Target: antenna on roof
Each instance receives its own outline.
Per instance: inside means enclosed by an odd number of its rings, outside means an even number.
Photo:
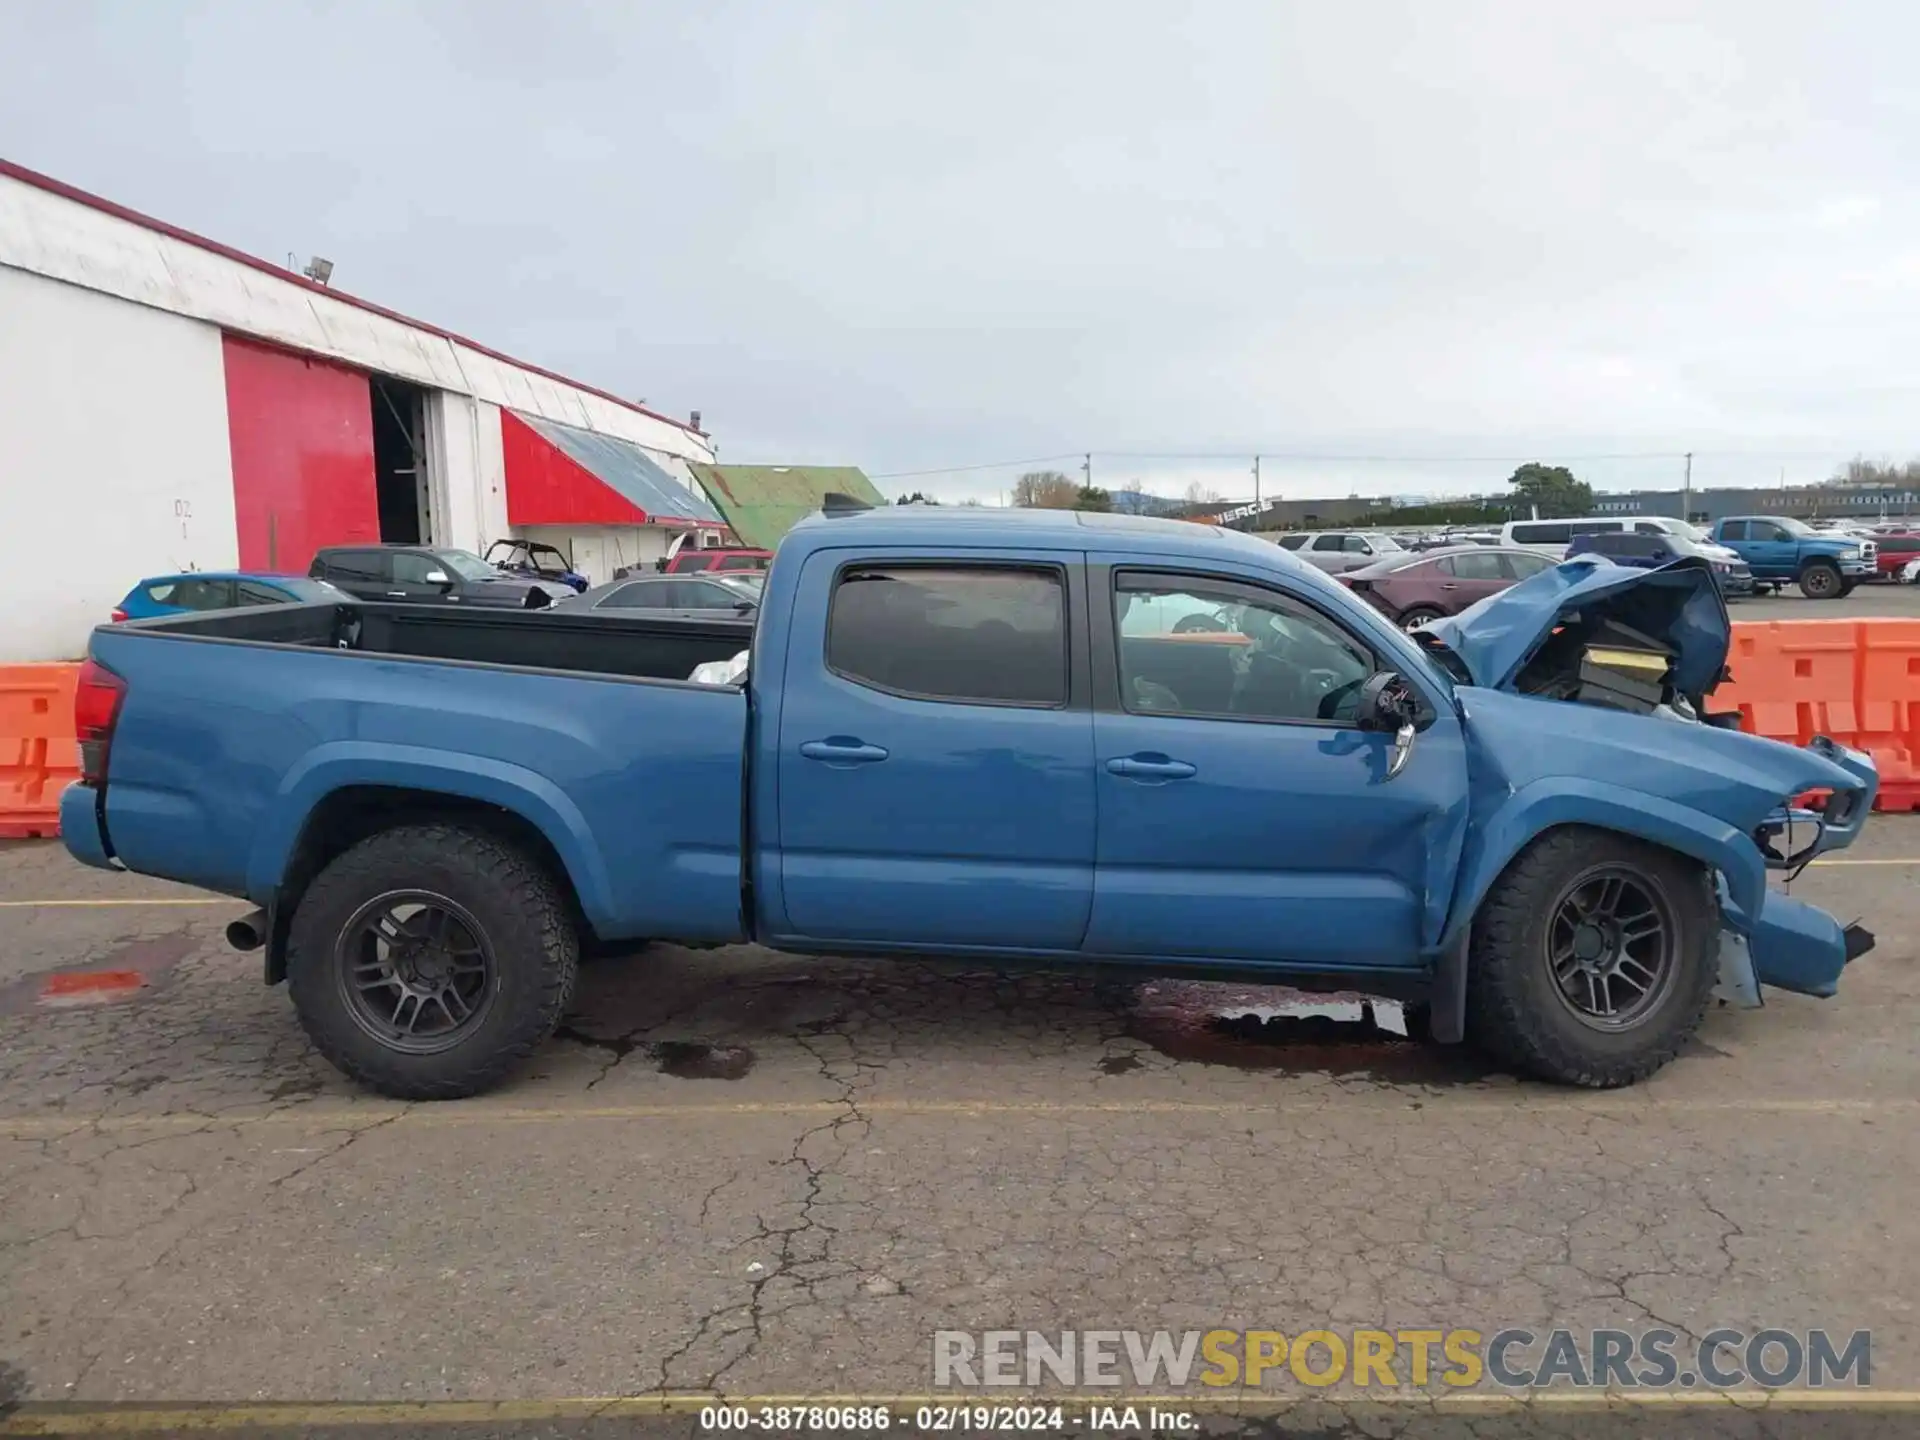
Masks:
[[[869,511],[874,508],[871,504],[841,492],[828,492],[822,499],[822,513],[829,517],[839,516]]]

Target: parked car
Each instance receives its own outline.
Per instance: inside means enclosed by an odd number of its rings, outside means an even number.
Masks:
[[[1884,535],[1877,537],[1875,555],[1876,574],[1883,579],[1898,580],[1908,563],[1920,555],[1920,535]]]
[[[1337,574],[1365,567],[1384,557],[1408,553],[1403,546],[1388,536],[1372,532],[1346,531],[1313,532],[1310,542],[1293,548],[1299,558],[1328,574]]]
[[[286,981],[305,1031],[335,1066],[382,1093],[419,1100],[470,1095],[499,1083],[552,1033],[572,995],[580,948],[662,938],[821,952],[1207,972],[1388,994],[1427,1006],[1436,1040],[1471,1038],[1510,1065],[1562,1083],[1611,1087],[1651,1075],[1689,1039],[1714,993],[1757,1006],[1760,983],[1826,996],[1873,937],[1767,884],[1766,875],[1854,841],[1878,789],[1873,760],[1821,737],[1799,748],[1697,720],[1724,671],[1732,631],[1707,567],[1687,560],[1654,572],[1570,561],[1409,636],[1338,583],[1253,536],[1123,515],[890,508],[804,520],[785,537],[758,624],[339,604],[195,615],[95,630],[76,690],[83,779],[61,797],[61,835],[76,858],[252,900],[227,937]],[[1237,639],[1126,634],[1125,615],[1142,598],[1233,612]],[[744,684],[689,685],[694,665],[737,657],[753,638]],[[1788,808],[1814,789],[1831,795],[1819,815]]]
[[[1391,556],[1338,577],[1344,585],[1381,610],[1401,628],[1411,630],[1441,616],[1456,614],[1473,604],[1553,565],[1553,560],[1531,551],[1512,547],[1493,548],[1470,544],[1443,550]]]
[[[1715,541],[1737,553],[1751,569],[1756,586],[1774,591],[1792,582],[1810,599],[1836,599],[1848,594],[1855,584],[1876,574],[1877,546],[1875,540],[1819,532],[1795,518],[1768,516],[1723,517],[1708,532]]]
[[[685,574],[703,571],[738,572],[765,571],[771,563],[773,552],[751,547],[708,547],[699,549],[683,548],[671,557],[660,563],[659,569],[668,574]]]
[[[493,542],[484,558],[502,573],[528,579],[542,580],[564,585],[578,594],[589,587],[589,578],[573,569],[569,558],[554,545],[517,539],[506,539]]]
[[[760,573],[715,574],[635,576],[596,587],[549,607],[553,613],[571,613],[579,611],[625,611],[720,612],[750,615],[757,609],[764,579]]]
[[[1719,558],[1730,553],[1719,547],[1705,547],[1677,534],[1614,533],[1610,534],[1584,534],[1575,537],[1568,549],[1568,560],[1584,554],[1599,555],[1616,564],[1648,569],[1664,566],[1682,558],[1698,559],[1708,566],[1723,596],[1746,596],[1754,593],[1754,581],[1749,567],[1736,557]]]
[[[324,580],[359,599],[434,604],[465,604],[493,608],[542,608],[575,592],[560,583],[505,576],[478,555],[456,549],[383,545],[326,547],[317,552],[309,571],[311,578]]]
[[[349,598],[342,592],[323,582],[304,577],[248,572],[188,572],[155,577],[139,581],[113,610],[109,618],[113,623],[194,612],[249,606],[306,603]]]
[[[1510,521],[1501,528],[1502,543],[1536,550],[1557,559],[1564,559],[1573,540],[1578,535],[1628,534],[1673,536],[1707,548],[1702,552],[1710,559],[1731,561],[1737,558],[1733,552],[1717,544],[1701,529],[1685,521],[1669,517],[1647,516],[1597,516],[1568,519]]]

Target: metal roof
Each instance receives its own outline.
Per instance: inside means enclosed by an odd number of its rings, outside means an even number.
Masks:
[[[866,476],[854,466],[719,465],[695,461],[688,467],[740,540],[747,545],[770,549],[800,520],[820,510],[826,494],[838,492],[879,507],[887,503]]]
[[[580,429],[541,417],[516,411],[513,415],[643,512],[651,520],[680,519],[722,524],[722,516],[700,491],[684,483],[639,446],[620,438]]]

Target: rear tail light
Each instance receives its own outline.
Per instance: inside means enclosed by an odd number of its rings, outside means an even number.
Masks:
[[[128,614],[124,609],[117,607],[110,612],[110,623],[121,623],[126,621],[130,618]]]
[[[78,674],[74,706],[75,734],[79,743],[82,783],[97,786],[105,784],[109,745],[127,690],[125,679],[88,657],[82,664]]]

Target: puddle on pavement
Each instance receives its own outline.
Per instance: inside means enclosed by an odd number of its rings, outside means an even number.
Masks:
[[[740,1080],[754,1065],[755,1056],[748,1047],[669,1041],[657,1043],[647,1047],[656,1060],[659,1073],[683,1079]]]
[[[146,994],[169,978],[174,967],[197,947],[191,933],[182,931],[125,944],[86,964],[24,976],[0,988],[0,1015],[19,1015],[34,1010],[64,1009],[122,1002]]]
[[[571,1024],[563,1024],[556,1032],[556,1038],[609,1053],[617,1064],[636,1052],[642,1053],[655,1062],[658,1073],[681,1079],[697,1080],[706,1079],[737,1081],[750,1072],[757,1058],[749,1047],[688,1041],[642,1041],[630,1036],[601,1037],[586,1033]]]
[[[1480,1080],[1492,1071],[1471,1051],[1459,1046],[1435,1046],[1409,1031],[1421,1028],[1399,1002],[1354,993],[1312,994],[1283,987],[1240,986],[1207,982],[1159,981],[1140,986],[1128,1011],[1128,1033],[1174,1060],[1247,1069],[1369,1077],[1391,1082],[1454,1084]]]

